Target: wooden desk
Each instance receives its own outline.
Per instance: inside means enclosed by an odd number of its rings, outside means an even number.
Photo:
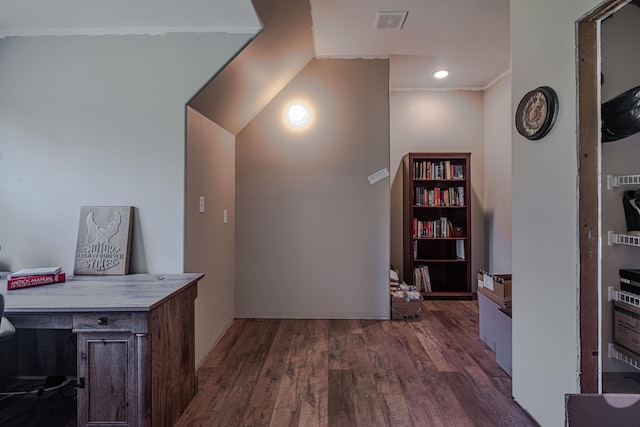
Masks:
[[[197,295],[197,282],[204,276],[200,274],[180,274],[158,275],[135,274],[123,276],[82,276],[68,277],[64,283],[10,291],[6,291],[6,280],[0,282],[0,291],[6,298],[5,315],[17,329],[70,329],[77,337],[77,378],[82,388],[77,388],[78,426],[172,426],[196,393],[195,362],[194,301]]]

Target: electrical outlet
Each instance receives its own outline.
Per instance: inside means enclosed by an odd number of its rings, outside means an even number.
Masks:
[[[202,195],[199,199],[199,213],[204,213],[205,211],[205,199]]]

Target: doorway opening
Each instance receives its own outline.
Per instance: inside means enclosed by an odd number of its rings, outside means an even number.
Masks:
[[[602,393],[601,362],[606,345],[602,341],[600,300],[601,286],[601,258],[602,252],[599,241],[602,232],[600,218],[600,187],[601,161],[600,132],[601,78],[600,50],[601,46],[601,22],[631,2],[627,0],[607,0],[581,18],[577,23],[578,97],[578,159],[579,181],[579,226],[580,260],[579,320],[580,336],[580,393]]]

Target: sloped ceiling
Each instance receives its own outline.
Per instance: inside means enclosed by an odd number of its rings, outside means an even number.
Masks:
[[[234,134],[244,127],[290,80],[313,57],[359,58],[390,57],[390,88],[398,90],[423,89],[482,89],[510,70],[509,0],[194,0],[0,0],[0,36],[136,34],[164,34],[172,32],[224,32],[256,35],[253,41],[192,100],[190,105]],[[376,14],[385,11],[407,11],[407,17],[401,30],[375,30]],[[431,74],[437,68],[451,69],[451,76],[444,80],[434,80]]]
[[[314,57],[314,53],[311,13],[308,0],[254,0],[254,7],[263,25],[262,31],[219,72],[191,101],[189,105],[234,135],[238,134],[292,79]]]

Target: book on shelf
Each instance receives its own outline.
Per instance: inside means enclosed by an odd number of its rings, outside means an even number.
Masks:
[[[414,267],[414,286],[421,292],[432,292],[430,273],[429,272],[428,266],[424,265]]]
[[[66,274],[61,270],[58,272],[53,274],[31,275],[12,277],[7,278],[7,290],[12,290],[56,283],[61,283],[66,281]]]
[[[465,247],[464,240],[456,240],[456,255],[458,259],[465,260],[466,258],[465,251]]]
[[[424,292],[432,292],[431,281],[428,266],[424,265],[420,267],[421,272],[423,279],[423,288]]]
[[[420,274],[419,268],[414,268],[413,275],[414,273],[413,282],[414,286],[419,290],[417,291],[422,291],[423,287],[422,280],[422,278]]]
[[[446,228],[445,237],[453,237],[454,235],[454,230],[452,222],[444,218],[444,220],[446,224]]]

